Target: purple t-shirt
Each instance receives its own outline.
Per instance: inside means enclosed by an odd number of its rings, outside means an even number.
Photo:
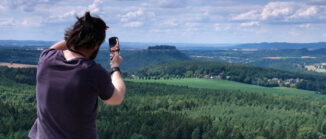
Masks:
[[[37,72],[36,98],[37,102],[37,118],[29,133],[28,137],[35,139],[63,139],[68,138],[85,139],[83,138],[92,139],[97,138],[96,123],[96,117],[98,101],[98,95],[101,99],[105,100],[109,99],[113,94],[114,88],[109,74],[103,67],[92,60],[88,60],[84,58],[77,58],[67,61],[64,57],[62,50],[48,49],[42,52],[38,63]]]

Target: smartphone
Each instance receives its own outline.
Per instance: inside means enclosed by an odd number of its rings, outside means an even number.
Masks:
[[[111,37],[110,36],[109,41],[110,52],[117,52],[115,51],[119,52],[120,50],[119,44],[119,40],[118,37]]]
[[[109,38],[109,42],[110,56],[110,60],[112,60],[113,56],[113,52],[119,52],[120,54],[120,50],[119,41],[118,37],[111,37]]]

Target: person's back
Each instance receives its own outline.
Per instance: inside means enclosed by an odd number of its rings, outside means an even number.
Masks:
[[[70,35],[66,33],[66,41],[63,41],[44,51],[42,53],[39,60],[37,71],[37,85],[36,89],[37,105],[37,118],[29,134],[30,138],[97,138],[96,127],[96,111],[98,103],[98,96],[108,104],[120,104],[123,99],[125,90],[124,84],[119,73],[115,72],[111,76],[104,68],[93,60],[96,56],[99,46],[103,41],[103,40],[93,49],[79,49],[79,51],[74,47],[69,46]],[[120,56],[116,55],[111,62],[111,66],[118,67],[121,62]],[[64,50],[66,44],[68,45],[67,50]],[[102,28],[105,30],[106,25]],[[115,83],[111,82],[116,79]]]

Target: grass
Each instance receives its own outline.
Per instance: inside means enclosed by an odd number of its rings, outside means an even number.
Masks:
[[[286,95],[297,96],[308,97],[312,97],[325,98],[326,96],[324,95],[317,94],[313,91],[302,90],[294,88],[282,87],[273,87],[273,88],[254,85],[225,80],[205,79],[187,78],[183,78],[185,79],[162,79],[156,80],[150,79],[152,80],[136,79],[126,79],[127,81],[151,83],[161,83],[170,85],[185,86],[196,88],[218,89],[221,90],[231,90],[247,92],[262,93],[268,93]]]

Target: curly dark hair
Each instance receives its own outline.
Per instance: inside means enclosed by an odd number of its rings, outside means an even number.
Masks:
[[[91,49],[102,44],[105,38],[105,31],[107,27],[104,21],[100,18],[91,16],[89,11],[88,11],[81,17],[76,17],[77,19],[76,23],[71,27],[66,30],[64,38],[66,42],[66,44],[69,50],[70,49],[77,50],[81,48]]]

